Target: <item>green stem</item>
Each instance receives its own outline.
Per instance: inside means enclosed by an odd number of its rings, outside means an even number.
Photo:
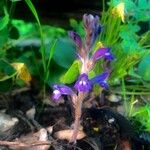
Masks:
[[[56,46],[57,41],[56,39],[53,43],[52,47],[50,49],[49,57],[47,58],[49,58],[47,63],[46,70],[46,74],[45,81],[47,81],[49,77],[50,73],[49,69],[51,60],[53,56],[55,50],[55,46]]]
[[[124,78],[122,78],[122,86],[123,96],[124,102],[125,114],[127,114],[127,103],[126,90]]]
[[[138,95],[150,95],[150,92],[127,92],[126,90],[125,94],[128,95],[133,95],[131,94]],[[124,94],[124,92],[116,91],[111,91],[111,90],[109,91],[115,94],[125,95]]]
[[[44,38],[41,24],[36,10],[34,6],[35,5],[33,5],[31,0],[25,0],[26,3],[30,9],[36,20],[38,25],[41,38],[41,47],[40,51],[41,49],[42,61],[44,73],[44,78],[46,77],[46,70],[47,72],[46,67],[46,53],[44,41]],[[45,79],[44,79],[43,84],[44,88],[43,86],[43,96],[45,99],[45,89],[46,91]]]
[[[105,0],[103,0],[102,7],[103,5],[103,12],[105,12]]]

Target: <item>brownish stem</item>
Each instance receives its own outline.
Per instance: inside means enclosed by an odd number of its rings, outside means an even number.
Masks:
[[[71,142],[75,143],[77,138],[78,132],[80,125],[80,120],[82,112],[82,103],[85,97],[85,94],[81,92],[79,92],[76,103],[74,108],[75,110],[75,117],[73,132],[70,142]]]

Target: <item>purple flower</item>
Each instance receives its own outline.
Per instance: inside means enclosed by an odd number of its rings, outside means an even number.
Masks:
[[[73,40],[79,50],[82,48],[82,40],[80,36],[80,34],[79,36],[76,32],[72,31],[69,31],[68,33],[70,38]]]
[[[94,53],[92,58],[94,62],[95,61],[96,61],[100,59],[101,58],[105,58],[109,60],[113,60],[114,58],[114,57],[110,51],[110,48],[101,48],[99,49]]]
[[[67,86],[63,85],[54,85],[53,87],[54,89],[53,94],[53,98],[54,100],[58,100],[59,99],[61,95],[71,95],[75,93],[71,90],[72,89]]]
[[[109,87],[106,81],[107,77],[108,79],[109,73],[110,72],[105,72],[101,74],[96,76],[90,80],[91,85],[98,84],[103,88],[106,89],[110,88]]]
[[[89,92],[90,91],[92,87],[88,78],[87,74],[84,73],[80,75],[76,83],[75,82],[75,86],[74,86],[77,91],[84,92]]]

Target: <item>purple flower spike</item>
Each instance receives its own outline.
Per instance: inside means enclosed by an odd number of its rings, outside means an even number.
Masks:
[[[90,80],[91,85],[98,84],[105,89],[108,89],[109,87],[106,81],[107,77],[108,79],[109,73],[107,72],[105,72],[103,73],[99,75],[98,75]]]
[[[99,17],[97,16],[95,16],[93,27],[94,28],[93,37],[92,36],[93,43],[94,43],[96,39],[101,32],[102,31],[102,27],[99,23]]]
[[[69,33],[68,33],[70,38],[73,40],[79,50],[80,49],[82,48],[82,40],[80,36],[75,32],[73,31],[69,31]]]
[[[75,86],[74,86],[77,91],[84,92],[89,92],[91,89],[92,88],[89,80],[87,74],[83,73],[85,74],[81,74],[78,79],[76,83],[75,82]]]
[[[83,18],[84,25],[86,29],[94,27],[93,26],[94,20],[94,16],[90,14],[89,15],[85,14],[84,13]]]
[[[94,61],[100,60],[99,59],[104,57],[105,58],[109,60],[113,60],[114,58],[114,57],[110,52],[110,48],[101,48],[97,50],[94,54],[92,58]]]
[[[53,98],[54,100],[58,100],[59,99],[61,95],[71,95],[75,93],[71,90],[72,89],[67,86],[63,85],[54,85],[53,87],[54,89],[53,94]]]
[[[102,27],[99,23],[99,17],[97,16],[94,17],[93,15],[89,14],[90,15],[84,14],[83,18],[84,26],[86,30],[86,35],[87,33],[86,38],[86,44],[89,49],[92,45],[93,45],[96,40],[96,39],[100,33],[102,29]]]

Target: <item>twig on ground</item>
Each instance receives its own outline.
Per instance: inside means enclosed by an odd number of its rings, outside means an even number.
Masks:
[[[0,141],[0,145],[7,146],[15,146],[24,148],[29,147],[37,146],[42,145],[51,145],[52,143],[52,141],[40,141],[28,144],[17,141]]]

